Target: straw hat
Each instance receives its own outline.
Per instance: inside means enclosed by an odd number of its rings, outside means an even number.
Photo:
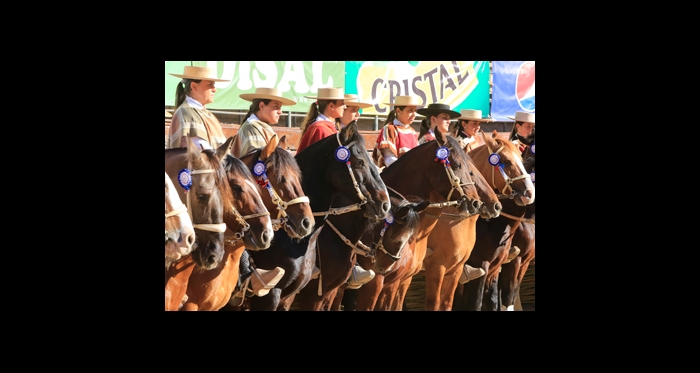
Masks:
[[[416,106],[421,107],[423,106],[419,101],[418,97],[412,96],[396,96],[395,98],[395,102],[393,103],[384,103],[385,105],[394,106]]]
[[[169,73],[169,75],[175,76],[181,78],[196,80],[205,80],[219,82],[228,82],[231,80],[218,79],[212,69],[204,67],[192,66],[185,66],[183,74],[177,74]]]
[[[282,93],[278,89],[274,88],[256,88],[255,93],[250,93],[240,94],[239,97],[243,99],[251,102],[255,99],[270,99],[282,102],[282,105],[294,105],[297,103],[295,101],[282,97]]]
[[[444,113],[449,115],[452,120],[456,118],[461,114],[450,109],[449,105],[438,103],[433,103],[428,105],[428,107],[416,110],[418,114],[426,116],[433,115],[437,115],[441,113]]]
[[[173,116],[166,110],[165,111],[165,118],[169,118]]]
[[[313,99],[324,100],[345,100],[344,92],[343,88],[318,88],[318,96],[304,96],[304,97]]]
[[[533,113],[529,113],[517,111],[514,117],[508,116],[506,116],[507,118],[512,119],[518,122],[530,122],[535,123],[535,114]]]
[[[345,105],[348,106],[353,106],[361,108],[367,108],[373,106],[373,104],[367,103],[358,102],[356,101],[360,98],[355,94],[345,94]]]
[[[480,110],[460,110],[460,112],[461,116],[456,119],[461,120],[472,121],[485,122],[493,122],[493,118],[482,118],[482,111]]]

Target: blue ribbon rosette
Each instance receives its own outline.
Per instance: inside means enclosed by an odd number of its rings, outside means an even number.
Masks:
[[[350,158],[350,152],[348,148],[344,146],[339,146],[335,152],[335,156],[338,161],[341,162],[347,162]]]
[[[186,169],[184,169],[179,172],[178,177],[178,184],[186,190],[184,191],[189,191],[192,185],[192,179],[190,170]]]

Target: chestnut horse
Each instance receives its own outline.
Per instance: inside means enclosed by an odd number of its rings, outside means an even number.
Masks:
[[[244,163],[226,152],[227,143],[217,149],[216,153],[221,159],[219,164],[224,170],[230,192],[229,211],[223,218],[227,227],[225,247],[222,263],[208,271],[201,271],[194,268],[190,256],[170,267],[173,269],[166,273],[166,294],[172,294],[170,301],[166,303],[166,310],[178,310],[183,298],[187,299],[182,306],[182,311],[211,310],[219,310],[227,304],[238,281],[240,256],[245,248],[251,251],[265,250],[269,248],[274,234],[268,210],[265,206],[254,178]]]
[[[357,128],[357,124],[353,121],[337,133],[314,143],[295,156],[302,173],[302,188],[309,197],[314,216],[323,216],[323,224],[319,226],[319,218],[316,222],[317,228],[313,234],[301,240],[297,245],[308,245],[308,249],[317,252],[315,264],[322,270],[318,278],[311,280],[297,295],[301,310],[328,310],[339,286],[345,283],[349,277],[355,261],[355,245],[371,222],[384,219],[390,210],[389,194],[385,185],[365,146],[365,141]]]
[[[195,241],[195,234],[194,227],[188,213],[186,207],[181,200],[170,177],[165,172],[165,268],[167,269],[174,260],[178,260],[184,255],[189,254]]]
[[[261,297],[246,297],[244,304],[232,305],[226,310],[240,310],[241,308],[254,311],[274,311],[290,296],[296,293],[307,284],[310,279],[315,258],[315,253],[309,254],[305,246],[290,244],[299,241],[313,232],[315,222],[308,196],[304,194],[301,184],[301,171],[294,156],[286,148],[286,135],[279,140],[275,134],[265,147],[256,149],[240,157],[243,162],[255,176],[267,209],[277,215],[273,222],[275,234],[269,249],[262,251],[254,251],[249,253],[257,268],[270,269],[280,267],[285,270],[285,274],[268,294]]]
[[[410,241],[408,250],[412,250],[412,261],[404,268],[398,268],[392,273],[384,277],[384,284],[375,306],[375,310],[401,310],[404,298],[413,276],[421,270],[426,253],[429,235],[438,221],[428,216],[439,216],[445,208],[455,206],[453,212],[461,216],[470,216],[481,212],[482,205],[473,177],[473,172],[469,167],[469,160],[463,149],[455,139],[436,131],[436,139],[420,145],[412,149],[382,171],[382,177],[387,186],[408,197],[412,196],[431,201],[429,207],[420,213],[420,227],[414,239]],[[437,304],[426,307],[430,309],[437,309]]]
[[[511,200],[504,200],[504,206],[509,211],[514,211],[516,215],[505,214],[502,216],[512,219],[518,220],[519,224],[517,225],[512,239],[511,246],[517,246],[520,250],[518,256],[510,262],[502,264],[498,282],[498,287],[501,294],[501,310],[511,311],[512,310],[518,310],[517,306],[519,301],[520,287],[526,272],[535,255],[535,203],[525,206],[525,214],[521,217],[514,216],[519,214],[518,206]],[[535,183],[535,130],[523,142],[529,145],[523,153],[523,162],[525,170],[529,173],[534,185]]]
[[[504,216],[512,215],[518,218],[523,216],[527,205],[534,203],[535,189],[529,173],[525,169],[520,152],[516,146],[510,142],[497,137],[495,130],[491,138],[482,133],[485,144],[474,149],[469,154],[497,193],[503,204],[503,209],[500,217],[493,219],[479,219],[476,224],[476,240],[471,254],[467,260],[468,265],[486,270],[486,275],[480,278],[458,286],[454,295],[454,310],[498,310],[498,276],[510,250],[512,238],[519,221]],[[517,207],[520,211],[513,211],[511,205]],[[505,202],[510,199],[514,204]],[[504,194],[510,189],[510,194]]]

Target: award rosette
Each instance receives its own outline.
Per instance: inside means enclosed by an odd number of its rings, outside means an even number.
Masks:
[[[184,169],[179,172],[178,177],[178,183],[187,191],[189,191],[192,185],[192,179],[190,170],[186,169]]]
[[[338,161],[343,162],[347,162],[350,158],[350,152],[348,148],[344,146],[339,146],[335,152],[335,156]]]

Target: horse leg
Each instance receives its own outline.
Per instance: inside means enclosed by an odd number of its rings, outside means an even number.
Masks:
[[[498,283],[499,273],[496,273],[495,276],[487,281],[483,289],[483,300],[482,311],[495,311],[499,310],[498,307],[499,296],[498,291]]]
[[[403,311],[404,300],[409,288],[412,281],[412,275],[399,283],[398,288],[395,295],[391,305],[391,310],[398,311]]]
[[[345,293],[346,285],[344,284],[337,288],[336,293],[332,300],[332,302],[330,306],[330,310],[333,311],[340,311],[341,309],[340,307]]]
[[[281,298],[279,304],[277,308],[277,311],[289,311],[293,303],[296,296],[296,293],[285,298]]]
[[[521,257],[517,257],[510,262],[501,266],[501,272],[499,275],[498,288],[501,293],[501,300],[502,306],[501,310],[506,311],[513,311],[516,297],[519,289],[518,285],[517,276],[521,262]]]
[[[458,280],[461,274],[461,273],[458,269],[463,269],[463,264],[458,264],[457,268],[454,269],[452,273],[447,274],[443,277],[440,296],[440,310],[449,311],[453,310],[453,301],[455,292],[458,284]]]
[[[425,283],[426,287],[425,292],[425,311],[439,311],[439,301],[442,283],[445,272],[445,266],[436,263],[426,268],[425,275]]]
[[[370,311],[374,309],[383,288],[384,276],[379,274],[377,274],[372,280],[355,291],[355,305],[354,310],[363,311]],[[344,309],[348,310],[347,304]]]
[[[490,263],[489,261],[482,261],[481,266],[477,266],[470,264],[475,267],[480,267],[486,271],[487,275],[481,277],[475,280],[470,281],[465,284],[461,284],[457,287],[461,288],[460,296],[456,300],[459,310],[470,311],[480,311],[482,307],[482,300]]]

